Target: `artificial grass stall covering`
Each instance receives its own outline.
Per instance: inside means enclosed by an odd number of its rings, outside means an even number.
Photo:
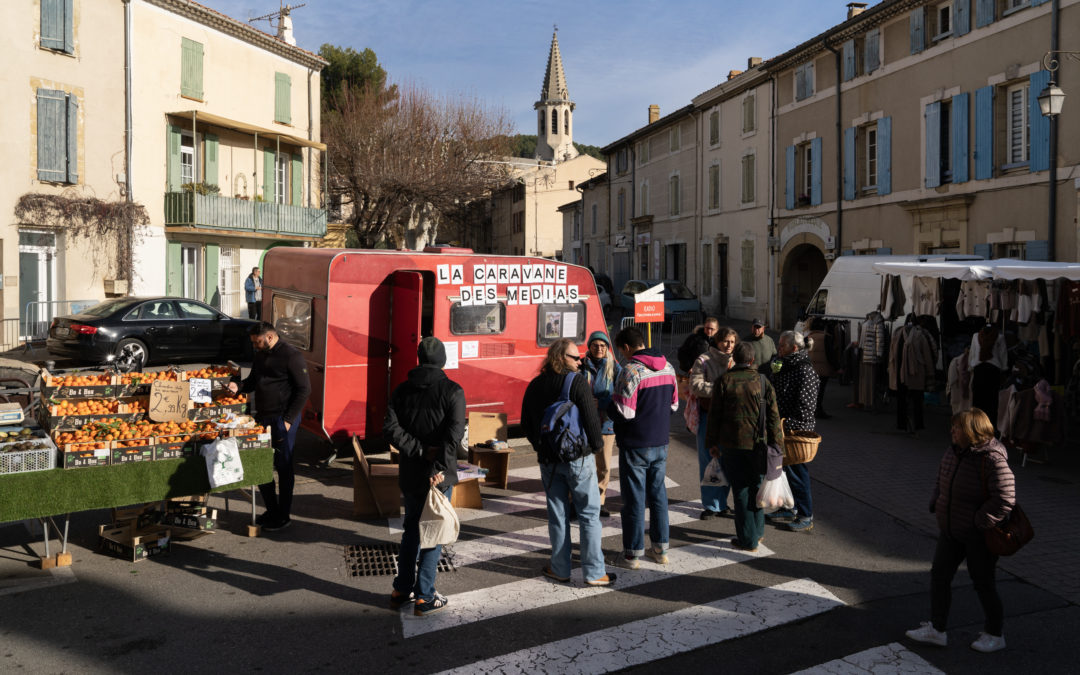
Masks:
[[[245,472],[243,481],[211,490],[208,480],[206,461],[201,456],[88,468],[51,470],[16,474],[0,475],[0,523],[105,508],[157,501],[173,497],[226,491],[269,482],[273,477],[273,448],[257,448],[239,451]]]

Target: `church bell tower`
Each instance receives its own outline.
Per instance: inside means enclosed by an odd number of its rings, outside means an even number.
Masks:
[[[534,108],[537,112],[537,132],[536,159],[559,162],[571,159],[579,155],[572,142],[573,121],[572,116],[575,106],[569,97],[557,36],[557,27],[551,43],[546,70],[539,101],[534,104]]]

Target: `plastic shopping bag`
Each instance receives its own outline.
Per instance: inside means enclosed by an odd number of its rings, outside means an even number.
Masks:
[[[697,434],[698,430],[700,414],[700,407],[698,398],[694,395],[690,394],[683,412],[684,419],[687,429],[693,434]]]
[[[203,446],[201,452],[206,461],[210,488],[215,488],[240,482],[244,477],[243,465],[240,458],[238,446],[236,438],[229,438],[219,439]]]
[[[438,489],[433,487],[429,491],[427,499],[419,520],[420,540],[420,549],[428,549],[440,545],[452,544],[457,540],[460,529],[460,523],[457,513],[445,495]]]
[[[757,506],[768,513],[781,509],[792,509],[794,505],[794,499],[785,473],[781,472],[779,477],[763,482],[757,496]]]
[[[729,484],[720,466],[719,459],[714,457],[706,467],[701,482],[701,486],[706,487],[723,487]]]

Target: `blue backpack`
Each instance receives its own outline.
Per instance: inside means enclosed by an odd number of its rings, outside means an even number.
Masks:
[[[559,399],[546,408],[542,417],[540,432],[541,445],[539,460],[544,464],[569,462],[580,458],[589,452],[586,434],[582,426],[578,408],[568,397],[575,373],[571,372],[566,374]]]

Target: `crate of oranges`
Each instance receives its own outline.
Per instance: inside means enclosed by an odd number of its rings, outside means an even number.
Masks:
[[[47,401],[47,416],[44,422],[45,426],[52,431],[80,429],[88,424],[105,421],[117,421],[134,422],[143,418],[146,413],[146,399],[132,399],[128,400],[116,399],[62,399]]]
[[[112,461],[113,465],[131,462],[150,461],[154,460],[154,451],[155,439],[149,436],[137,438],[130,432],[121,432],[116,435],[117,440],[113,441],[112,450]]]
[[[187,377],[185,372],[171,367],[166,369],[123,374],[117,376],[117,386],[120,396],[148,395],[152,384],[157,381],[185,381]]]
[[[41,375],[41,392],[44,399],[110,398],[120,395],[116,374],[99,371],[84,371],[78,370],[65,373],[54,373],[45,368]]]
[[[111,465],[111,453],[112,443],[108,441],[84,441],[82,442],[67,442],[62,445],[58,444],[62,466],[66,469],[105,466]]]
[[[226,430],[226,435],[237,439],[239,449],[242,450],[265,447],[270,447],[271,443],[271,436],[268,429],[260,425],[257,425],[252,427],[231,429]]]
[[[210,420],[219,418],[228,411],[238,415],[245,413],[248,405],[248,398],[246,394],[232,394],[224,390],[215,396],[211,402],[194,404],[193,408],[188,411],[188,419],[193,420]]]
[[[232,365],[225,366],[211,366],[199,369],[188,370],[184,371],[185,379],[193,379],[198,378],[211,380],[212,390],[216,392],[226,389],[229,382],[234,376],[239,376],[240,372],[239,367]]]

